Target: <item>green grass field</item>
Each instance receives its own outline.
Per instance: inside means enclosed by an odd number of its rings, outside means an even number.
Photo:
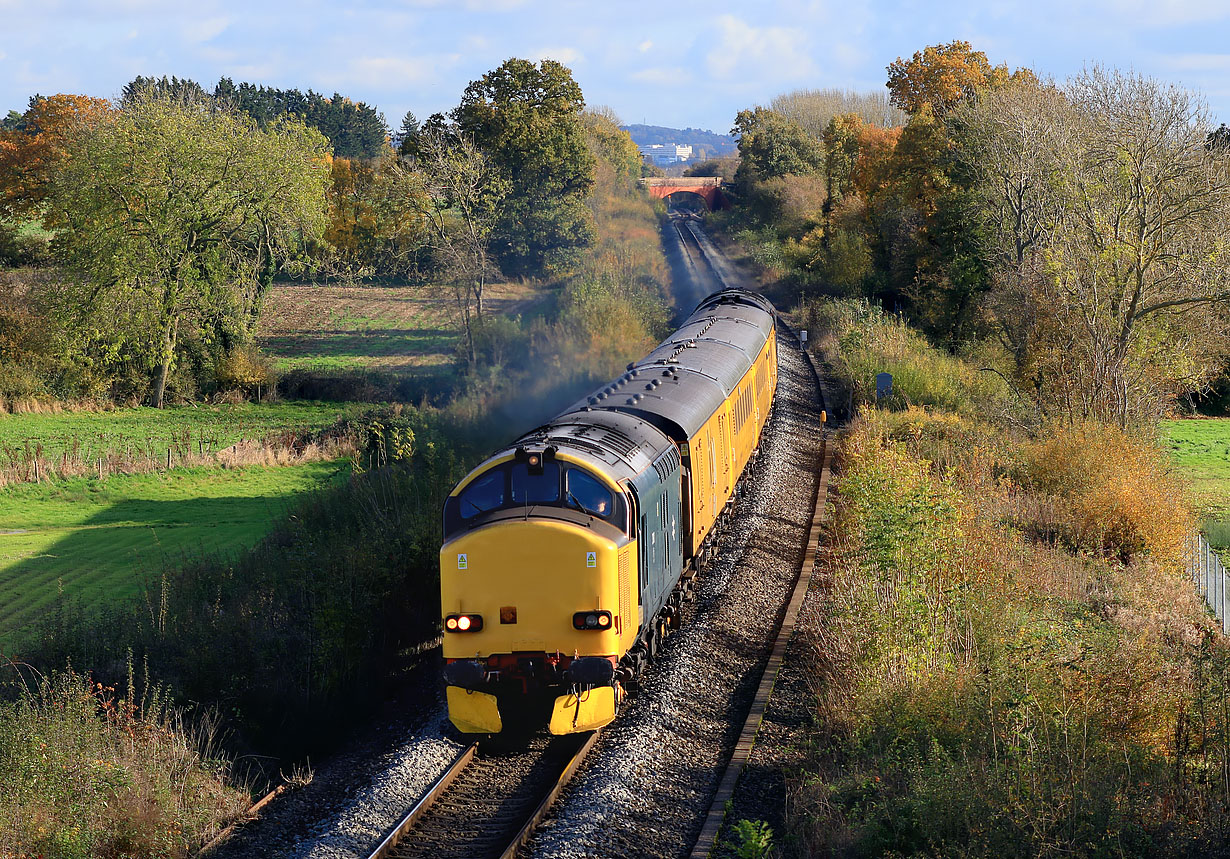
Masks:
[[[420,375],[437,375],[449,371],[460,332],[453,301],[444,294],[429,287],[366,287],[277,285],[270,291],[263,308],[258,335],[259,346],[274,358],[278,370],[349,371],[366,369]],[[489,313],[516,313],[541,297],[528,287],[516,284],[491,284],[485,306]]]
[[[1230,419],[1183,419],[1163,422],[1162,430],[1178,468],[1191,482],[1197,502],[1201,507],[1230,515]]]
[[[271,403],[224,405],[175,406],[160,410],[149,408],[129,408],[98,412],[86,412],[0,414],[0,457],[23,456],[28,444],[32,450],[41,444],[45,458],[54,458],[67,451],[87,461],[104,454],[130,448],[157,454],[186,436],[193,448],[202,438],[216,450],[243,439],[261,439],[271,432],[283,429],[314,430],[329,426],[342,416],[354,416],[371,407],[360,404],[344,404],[307,401],[280,401]]]
[[[349,468],[348,463],[320,462],[303,465],[238,469],[180,469],[165,473],[111,477],[102,482],[86,478],[52,484],[17,484],[0,491],[0,641],[36,619],[61,591],[89,606],[139,594],[150,579],[156,580],[164,564],[205,552],[234,552],[254,545],[287,510],[294,496],[342,478]]]
[[[1202,418],[1169,421],[1163,422],[1162,431],[1179,470],[1191,483],[1195,502],[1203,518],[1203,528],[1211,544],[1219,548],[1230,548],[1230,419],[1216,418]]]
[[[238,469],[178,468],[162,473],[10,485],[0,490],[0,641],[35,621],[61,590],[88,608],[135,596],[170,563],[203,552],[239,552],[255,544],[299,496],[346,472],[345,463],[316,463],[308,465]],[[457,335],[449,300],[428,290],[408,287],[335,287],[280,285],[273,288],[263,311],[258,342],[284,369],[361,370],[426,375],[450,372]],[[356,416],[372,408],[367,404],[284,401],[258,404],[121,409],[103,412],[0,414],[0,461],[25,461],[33,451],[50,461],[65,453],[87,463],[110,452],[164,456],[168,447],[196,452],[202,439],[214,450],[284,429],[311,430],[327,427],[343,416]],[[488,306],[490,312],[517,312],[541,297],[528,286],[493,285]]]

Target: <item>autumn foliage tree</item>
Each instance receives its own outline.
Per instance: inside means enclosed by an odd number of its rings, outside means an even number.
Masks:
[[[934,116],[942,120],[962,100],[970,99],[981,89],[1000,87],[1012,78],[1034,77],[1029,69],[1021,69],[1011,74],[1006,65],[991,66],[984,52],[973,50],[970,43],[958,40],[949,43],[927,47],[908,60],[898,59],[889,65],[887,85],[892,103],[912,115],[917,114],[925,105],[929,106]]]
[[[331,160],[329,195],[329,220],[324,236],[329,256],[323,263],[327,271],[345,278],[376,276],[405,278],[417,274],[427,242],[428,231],[421,213],[425,205],[426,190],[423,176],[400,163],[392,155],[376,160],[364,160],[336,157]]]
[[[15,129],[0,132],[0,216],[26,218],[41,216],[52,178],[63,163],[75,137],[111,117],[114,113],[108,100],[80,95],[59,94],[48,97],[35,96]]]

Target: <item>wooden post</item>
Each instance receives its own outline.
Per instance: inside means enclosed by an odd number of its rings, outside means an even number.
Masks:
[[[103,461],[101,457],[97,461],[98,480],[103,480]]]
[[[166,466],[167,470],[171,470],[171,463],[172,453],[169,447],[167,451]]]

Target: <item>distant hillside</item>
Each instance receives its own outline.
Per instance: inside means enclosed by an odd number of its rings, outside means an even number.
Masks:
[[[622,127],[630,134],[635,143],[640,146],[656,144],[671,144],[692,145],[695,150],[706,149],[706,157],[718,157],[737,154],[737,140],[729,135],[715,133],[711,131],[691,128],[679,129],[651,125],[635,124]]]

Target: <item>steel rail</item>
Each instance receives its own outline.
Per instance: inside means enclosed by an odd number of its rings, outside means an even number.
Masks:
[[[527,821],[514,837],[501,855],[501,859],[515,859],[517,852],[528,840],[558,798],[563,789],[573,777],[584,759],[596,744],[600,731],[595,731],[574,755],[552,788],[538,805]]]
[[[460,774],[471,762],[478,748],[478,743],[474,742],[467,746],[449,768],[432,786],[425,795],[418,800],[369,855],[369,859],[383,859],[397,844],[404,835],[412,829],[418,821],[444,793]]]

